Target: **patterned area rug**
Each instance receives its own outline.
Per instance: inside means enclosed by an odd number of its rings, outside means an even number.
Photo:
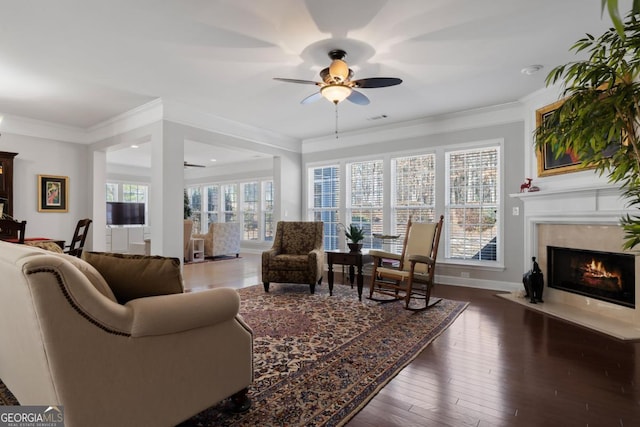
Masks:
[[[449,326],[466,307],[467,303],[444,300],[427,311],[415,312],[404,310],[401,301],[381,304],[363,298],[363,302],[357,301],[357,290],[344,285],[335,285],[333,297],[329,297],[326,285],[317,287],[315,296],[310,294],[308,286],[272,284],[269,294],[265,293],[261,285],[239,290],[241,298],[241,314],[254,331],[254,359],[255,381],[250,390],[252,408],[244,414],[234,414],[228,411],[228,402],[223,402],[206,410],[183,423],[180,427],[195,426],[341,426],[356,414],[375,394],[432,341]],[[0,382],[0,402],[12,403],[10,394]]]
[[[352,417],[389,381],[434,339],[447,328],[466,307],[466,303],[444,300],[427,311],[413,312],[405,310],[400,302],[382,304],[368,300],[358,301],[356,288],[336,284],[333,296],[329,297],[326,285],[317,287],[315,296],[310,294],[308,286],[271,284],[270,293],[265,293],[261,285],[241,289],[241,314],[254,331],[254,358],[255,382],[250,390],[253,406],[247,413],[236,415],[228,412],[224,403],[214,406],[182,424],[186,426],[341,426]]]

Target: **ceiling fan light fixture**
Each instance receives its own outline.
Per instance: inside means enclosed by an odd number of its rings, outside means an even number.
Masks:
[[[350,96],[352,91],[351,87],[340,84],[328,84],[330,85],[323,86],[320,91],[323,97],[324,97],[332,103],[337,104],[345,99]]]
[[[329,68],[329,73],[335,82],[342,82],[346,81],[349,76],[349,68],[346,62],[340,59],[334,59],[331,64]]]

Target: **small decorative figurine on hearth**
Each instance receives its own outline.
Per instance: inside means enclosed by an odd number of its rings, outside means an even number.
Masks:
[[[533,266],[532,269],[523,275],[523,283],[526,293],[524,298],[530,298],[530,303],[545,302],[542,300],[542,296],[544,284],[543,274],[536,260],[536,257],[532,257]]]

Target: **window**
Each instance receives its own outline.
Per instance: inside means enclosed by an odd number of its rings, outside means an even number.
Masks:
[[[147,185],[127,184],[122,184],[122,201],[127,202],[147,202],[147,191],[148,187]]]
[[[118,184],[112,183],[107,183],[106,186],[106,201],[118,201]]]
[[[207,231],[201,227],[202,199],[201,187],[188,187],[187,190],[187,194],[192,211],[190,219],[192,219],[193,223],[193,233],[203,233]]]
[[[237,184],[228,184],[222,186],[223,204],[223,210],[224,222],[237,222],[238,208],[238,188]]]
[[[219,185],[209,185],[204,187],[204,191],[207,195],[207,199],[206,206],[207,204],[206,217],[207,223],[205,224],[205,228],[203,232],[207,231],[210,223],[218,222],[220,202],[219,197]]]
[[[394,241],[392,251],[401,252],[409,216],[414,221],[435,221],[435,182],[436,178],[435,161],[435,154],[426,154],[414,156],[391,158],[391,168],[393,179],[392,193],[393,203],[391,233],[400,237]]]
[[[496,261],[498,252],[498,235],[497,212],[499,212],[499,147],[490,147],[486,148],[446,152],[446,213],[445,220],[447,232],[446,245],[446,258],[465,260]]]
[[[259,182],[242,183],[242,208],[241,208],[243,219],[243,240],[258,240],[259,236],[258,231],[258,215],[260,200]]]
[[[433,147],[426,151],[385,154],[380,160],[351,160],[337,161],[333,164],[309,165],[307,169],[307,220],[324,221],[324,245],[327,250],[346,249],[344,233],[337,225],[354,223],[362,226],[367,236],[363,242],[364,247],[401,253],[409,216],[415,221],[437,221],[442,214],[445,218],[439,253],[444,262],[452,264],[469,264],[491,268],[498,267],[503,260],[500,217],[501,207],[501,140],[489,141],[461,145]],[[396,239],[383,240],[372,237],[377,233],[400,236]]]
[[[356,224],[364,230],[365,238],[362,243],[364,248],[373,248],[373,233],[382,234],[383,230],[383,160],[370,161],[351,163],[348,165],[350,186],[349,187],[350,202],[348,208],[348,212],[349,224],[345,224],[347,227],[351,224]]]
[[[322,221],[324,224],[324,248],[330,250],[339,248],[339,237],[343,235],[338,229],[339,220],[340,186],[340,171],[339,166],[335,165],[319,167],[309,169],[309,180],[311,188],[310,195],[311,200],[310,203],[309,218],[314,221]]]
[[[272,180],[266,180],[241,183],[212,184],[200,186],[188,187],[187,192],[192,211],[192,218],[194,222],[194,232],[207,233],[210,223],[223,222],[241,222],[242,240],[273,240],[273,213],[274,193]],[[197,226],[199,231],[195,231]]]
[[[267,181],[262,184],[263,190],[262,192],[263,196],[263,204],[262,208],[263,216],[263,241],[273,241],[274,235],[274,221],[273,217],[274,201],[274,194],[273,181]]]

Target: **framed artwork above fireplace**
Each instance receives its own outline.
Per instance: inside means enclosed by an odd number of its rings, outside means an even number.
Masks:
[[[575,152],[569,151],[558,158],[556,158],[551,147],[547,144],[541,149],[537,150],[536,155],[537,155],[538,175],[540,177],[569,173],[585,169],[581,166],[581,162]],[[564,99],[536,110],[536,128],[540,127],[544,120],[564,103]]]

